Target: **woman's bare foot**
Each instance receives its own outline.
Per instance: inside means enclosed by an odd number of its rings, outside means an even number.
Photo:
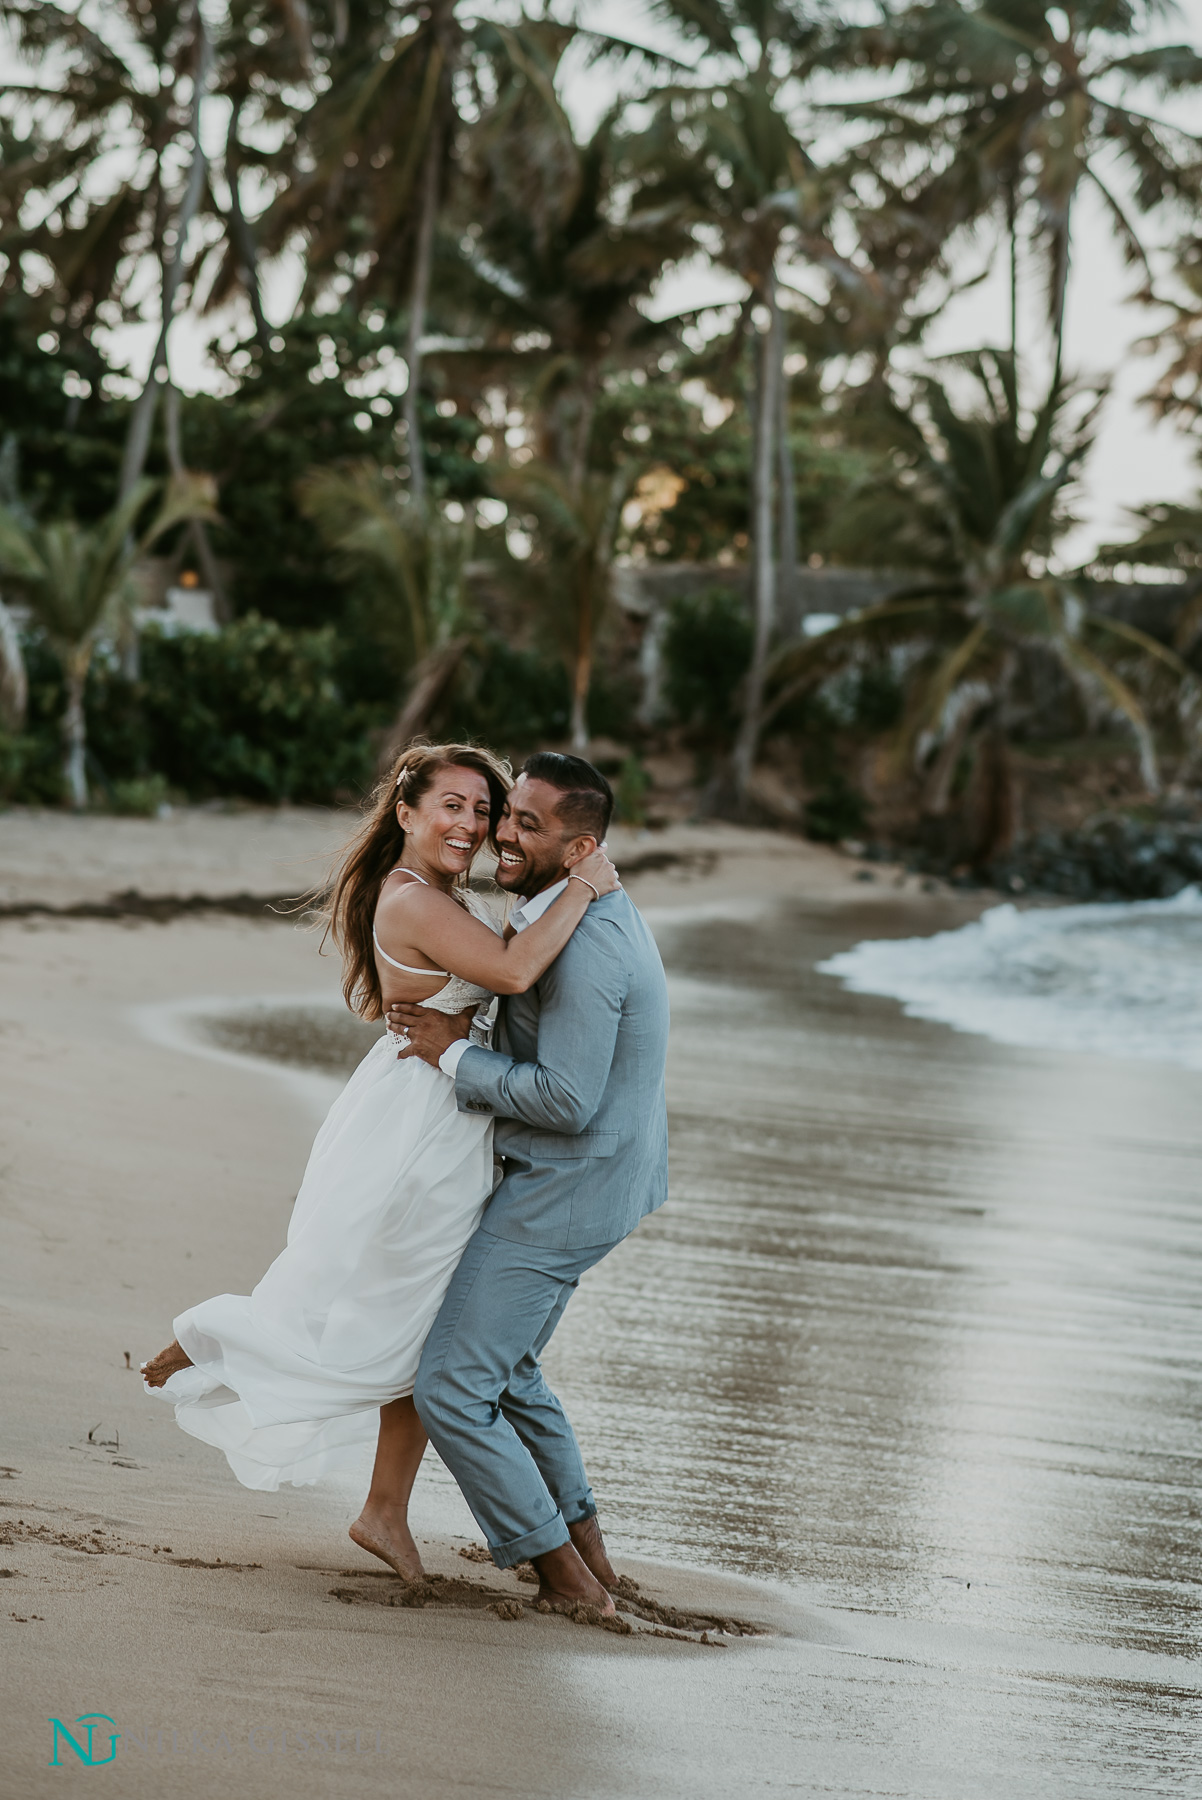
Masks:
[[[569,1524],[568,1528],[572,1544],[590,1572],[603,1587],[612,1591],[618,1587],[619,1579],[609,1560],[600,1528],[596,1516]]]
[[[418,1550],[409,1530],[404,1512],[365,1507],[359,1518],[349,1527],[349,1536],[360,1547],[382,1560],[406,1582],[423,1581],[425,1574]]]
[[[147,1362],[142,1365],[142,1373],[146,1385],[152,1388],[162,1387],[171,1376],[192,1365],[192,1360],[174,1339],[172,1343]]]
[[[606,1589],[593,1577],[572,1542],[531,1559],[540,1579],[536,1602],[558,1612],[571,1613],[579,1606],[595,1608],[602,1617],[613,1616],[616,1610],[612,1599]]]

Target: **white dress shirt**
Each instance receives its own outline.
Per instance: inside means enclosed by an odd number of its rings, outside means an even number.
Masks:
[[[530,898],[520,897],[517,905],[511,913],[509,921],[515,932],[519,933],[535,922],[567,887],[569,878],[563,878]],[[470,1046],[470,1039],[458,1038],[441,1054],[438,1067],[453,1080],[462,1056]]]

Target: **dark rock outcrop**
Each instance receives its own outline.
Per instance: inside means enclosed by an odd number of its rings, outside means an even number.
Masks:
[[[1202,883],[1202,825],[1143,822],[1127,817],[1110,817],[1071,832],[1042,831],[1031,835],[984,873],[989,884],[1005,891],[1032,889],[1093,901],[1170,898],[1192,883]]]

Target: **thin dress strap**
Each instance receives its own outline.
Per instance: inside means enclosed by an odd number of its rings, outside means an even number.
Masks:
[[[373,925],[373,943],[378,954],[391,966],[401,971],[432,976],[443,976],[449,978],[450,972],[421,968],[399,962],[383,950]],[[423,885],[430,884],[413,870],[402,870],[401,865],[397,865],[387,873],[404,872]]]
[[[416,967],[399,962],[384,951],[373,926],[373,943],[378,954],[393,967],[401,971],[431,976],[449,976],[450,972]]]

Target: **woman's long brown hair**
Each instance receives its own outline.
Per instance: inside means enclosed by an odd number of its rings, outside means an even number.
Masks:
[[[349,1008],[369,1021],[382,1018],[382,997],[373,948],[373,919],[383,881],[402,856],[406,836],[395,815],[399,801],[416,807],[441,770],[457,765],[480,773],[488,785],[490,800],[489,842],[495,850],[495,833],[513,780],[510,765],[487,750],[469,744],[416,744],[405,750],[375,790],[367,806],[363,824],[344,851],[330,891],[318,911],[325,920],[325,936],[331,936],[343,957],[343,994]]]

